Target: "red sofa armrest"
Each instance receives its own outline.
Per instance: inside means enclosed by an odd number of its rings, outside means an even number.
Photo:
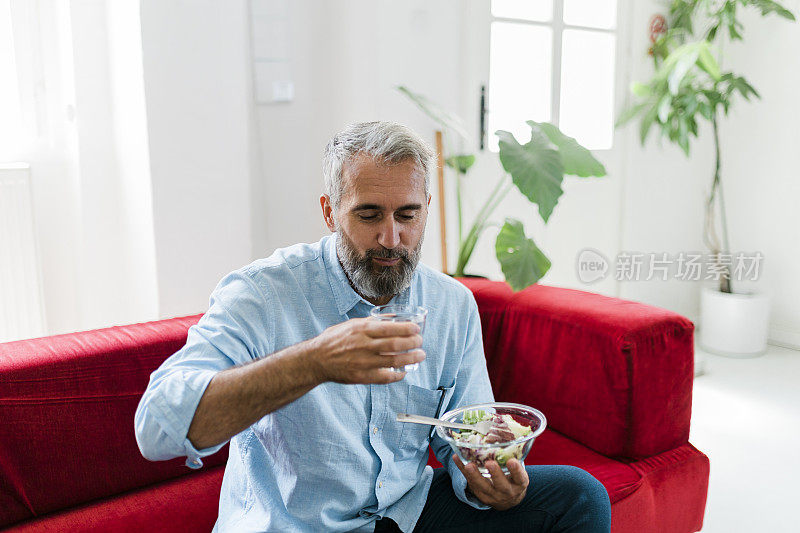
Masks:
[[[200,320],[199,315],[0,344],[0,529],[13,524],[180,477],[198,474],[185,466],[183,459],[151,462],[142,457],[134,436],[134,413],[152,372],[168,357],[186,343],[188,328]],[[206,470],[227,461],[226,447],[205,459]],[[74,530],[52,527],[51,531]],[[136,512],[135,504],[127,514]]]
[[[473,291],[480,311],[488,369],[496,400],[528,404],[541,410],[548,418],[548,426],[607,456],[636,459],[658,454],[688,443],[693,377],[693,323],[673,312],[643,304],[576,290],[536,285],[514,294],[506,283],[478,279],[461,279]]]

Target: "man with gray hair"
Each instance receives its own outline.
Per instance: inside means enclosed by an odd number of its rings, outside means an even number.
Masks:
[[[320,198],[323,217],[332,234],[313,244],[300,244],[281,249],[224,277],[213,292],[209,309],[189,332],[186,345],[154,372],[136,413],[135,428],[140,450],[150,460],[186,457],[188,467],[201,468],[202,459],[230,442],[215,531],[584,531],[610,531],[610,508],[606,490],[588,473],[573,467],[526,466],[511,458],[507,477],[493,460],[486,464],[492,477],[484,479],[473,464],[464,465],[427,426],[396,422],[395,413],[404,412],[433,416],[464,405],[494,401],[485,363],[477,305],[470,291],[455,280],[418,262],[430,202],[429,177],[435,163],[433,151],[417,134],[397,123],[373,122],[352,125],[332,138],[324,154],[325,193]],[[417,324],[369,319],[372,308],[389,303],[428,308],[424,341]],[[445,468],[433,470],[426,465],[429,444]],[[395,370],[421,362],[417,371]]]

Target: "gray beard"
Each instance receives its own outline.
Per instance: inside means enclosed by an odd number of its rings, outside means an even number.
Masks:
[[[419,261],[423,239],[422,238],[414,250],[410,253],[404,250],[391,250],[383,248],[367,250],[364,256],[360,256],[354,245],[342,231],[338,229],[338,235],[336,248],[339,260],[353,288],[364,297],[371,299],[378,299],[398,294],[408,288],[412,282],[415,269]],[[383,258],[387,259],[400,258],[399,262],[392,266],[380,266],[373,263],[372,258]]]

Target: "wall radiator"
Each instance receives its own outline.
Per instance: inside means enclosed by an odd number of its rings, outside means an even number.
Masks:
[[[25,164],[4,165],[0,166],[0,342],[43,336],[45,332],[45,325],[41,278],[34,228],[31,195],[30,172],[29,166]]]

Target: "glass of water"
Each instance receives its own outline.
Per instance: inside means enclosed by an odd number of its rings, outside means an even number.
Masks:
[[[378,320],[398,322],[412,322],[418,325],[420,329],[419,335],[423,334],[426,317],[428,310],[423,307],[404,304],[392,304],[374,307],[370,313],[371,317]],[[415,371],[419,368],[419,363],[415,363],[399,368],[394,368],[395,371]],[[386,355],[393,355],[406,352],[387,352]]]

